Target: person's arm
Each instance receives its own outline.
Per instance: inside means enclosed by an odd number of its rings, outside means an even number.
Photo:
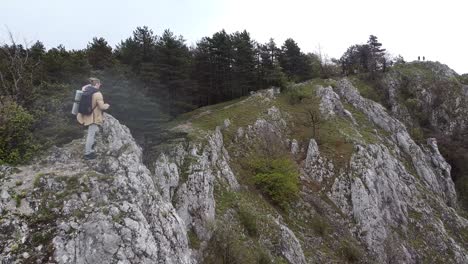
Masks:
[[[98,92],[96,94],[96,99],[97,107],[98,107],[102,110],[106,110],[111,106],[108,104],[104,103],[104,102],[103,98],[102,93]]]

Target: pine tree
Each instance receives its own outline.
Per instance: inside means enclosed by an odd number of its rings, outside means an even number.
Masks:
[[[177,37],[169,30],[165,30],[163,34],[156,43],[155,56],[155,64],[159,77],[159,79],[164,88],[161,94],[165,99],[167,110],[174,115],[186,111],[194,109],[193,101],[192,100],[195,93],[195,88],[194,84],[190,79],[191,55],[182,36]]]
[[[88,61],[94,70],[101,70],[112,65],[112,49],[104,38],[100,38],[94,37],[92,41],[88,44],[87,49]]]
[[[233,90],[233,94],[231,96],[233,98],[246,95],[252,90],[255,90],[256,85],[255,74],[255,57],[254,42],[252,41],[248,32],[244,30],[243,32],[237,32],[231,35],[232,45],[233,50],[232,57],[232,78],[233,82],[231,88]]]
[[[263,45],[258,45],[259,58],[259,62],[257,67],[258,71],[259,79],[259,83],[260,87],[265,88],[272,86],[283,87],[286,81],[286,77],[283,73],[279,64],[279,58],[281,51],[276,45],[276,44],[272,38],[270,38],[269,42]]]
[[[370,35],[368,42],[367,42],[369,50],[369,62],[368,60],[369,65],[368,69],[372,76],[379,70],[384,69],[384,65],[386,65],[385,56],[385,52],[386,50],[381,48],[382,44],[379,42],[377,37],[373,35]]]
[[[279,58],[280,64],[283,70],[288,77],[289,78],[294,81],[302,81],[310,78],[311,74],[311,67],[307,61],[306,55],[302,53],[298,45],[293,39],[290,38],[286,40],[281,49],[282,50],[281,55]]]
[[[212,68],[214,71],[214,85],[213,89],[214,94],[215,102],[220,102],[234,98],[233,96],[232,83],[232,44],[231,37],[223,29],[222,31],[215,33],[211,39],[210,43],[210,47],[211,61],[213,65]]]
[[[208,105],[214,103],[213,93],[214,87],[214,68],[213,57],[211,53],[211,42],[210,38],[206,37],[200,40],[192,51],[193,57],[194,62],[193,62],[191,78],[197,82],[198,90],[196,101],[198,106]]]
[[[119,44],[116,49],[116,57],[123,63],[131,66],[134,72],[138,73],[141,69],[142,63],[151,63],[153,60],[157,37],[147,26],[142,27],[137,27],[134,31],[132,37],[127,39]]]

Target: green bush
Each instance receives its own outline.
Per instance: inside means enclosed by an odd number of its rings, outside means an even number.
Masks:
[[[253,167],[255,174],[253,181],[256,187],[264,194],[270,198],[273,203],[283,208],[285,208],[291,201],[295,199],[299,190],[299,175],[298,170],[293,161],[288,158],[269,159],[261,158],[251,162],[251,166]]]
[[[3,98],[0,102],[0,163],[17,164],[23,161],[30,159],[37,148],[33,140],[33,135],[32,131],[34,120],[33,116],[21,106],[10,100]]]
[[[251,263],[258,263],[259,260],[263,252],[256,247],[245,242],[238,232],[226,226],[222,226],[215,230],[208,244],[202,263],[209,264],[228,264]]]
[[[460,82],[464,84],[467,84],[468,86],[468,73],[464,73],[466,74],[463,74],[460,76],[459,77]]]
[[[258,235],[258,231],[256,218],[254,214],[247,209],[248,208],[241,207],[238,212],[240,222],[243,225],[247,232],[251,237],[255,237]]]
[[[286,95],[287,93],[289,103],[292,105],[298,104],[302,102],[302,100],[313,97],[310,90],[305,88],[306,87],[295,87],[297,88],[292,88],[288,89]]]

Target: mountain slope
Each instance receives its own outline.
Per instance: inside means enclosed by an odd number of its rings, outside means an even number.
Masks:
[[[200,109],[181,117],[173,123],[168,131],[176,135],[187,134],[182,138],[175,138],[161,145],[159,157],[150,164],[151,171],[142,163],[141,150],[135,143],[127,128],[108,115],[97,148],[100,156],[96,161],[84,162],[79,158],[83,141],[75,141],[61,148],[52,149],[48,156],[37,158],[37,164],[16,168],[2,167],[0,258],[6,262],[38,260],[44,262],[77,263],[338,263],[348,262],[371,263],[466,263],[468,259],[468,221],[460,215],[449,165],[439,153],[436,140],[430,139],[417,144],[411,137],[404,124],[390,115],[382,105],[362,97],[347,78],[340,80],[313,81],[297,85],[281,95],[274,89],[259,92],[239,100]]]

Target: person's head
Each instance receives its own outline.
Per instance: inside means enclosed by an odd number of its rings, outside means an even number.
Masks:
[[[101,81],[97,78],[93,77],[90,77],[88,80],[90,84],[96,88],[98,88],[99,89],[101,85]]]

